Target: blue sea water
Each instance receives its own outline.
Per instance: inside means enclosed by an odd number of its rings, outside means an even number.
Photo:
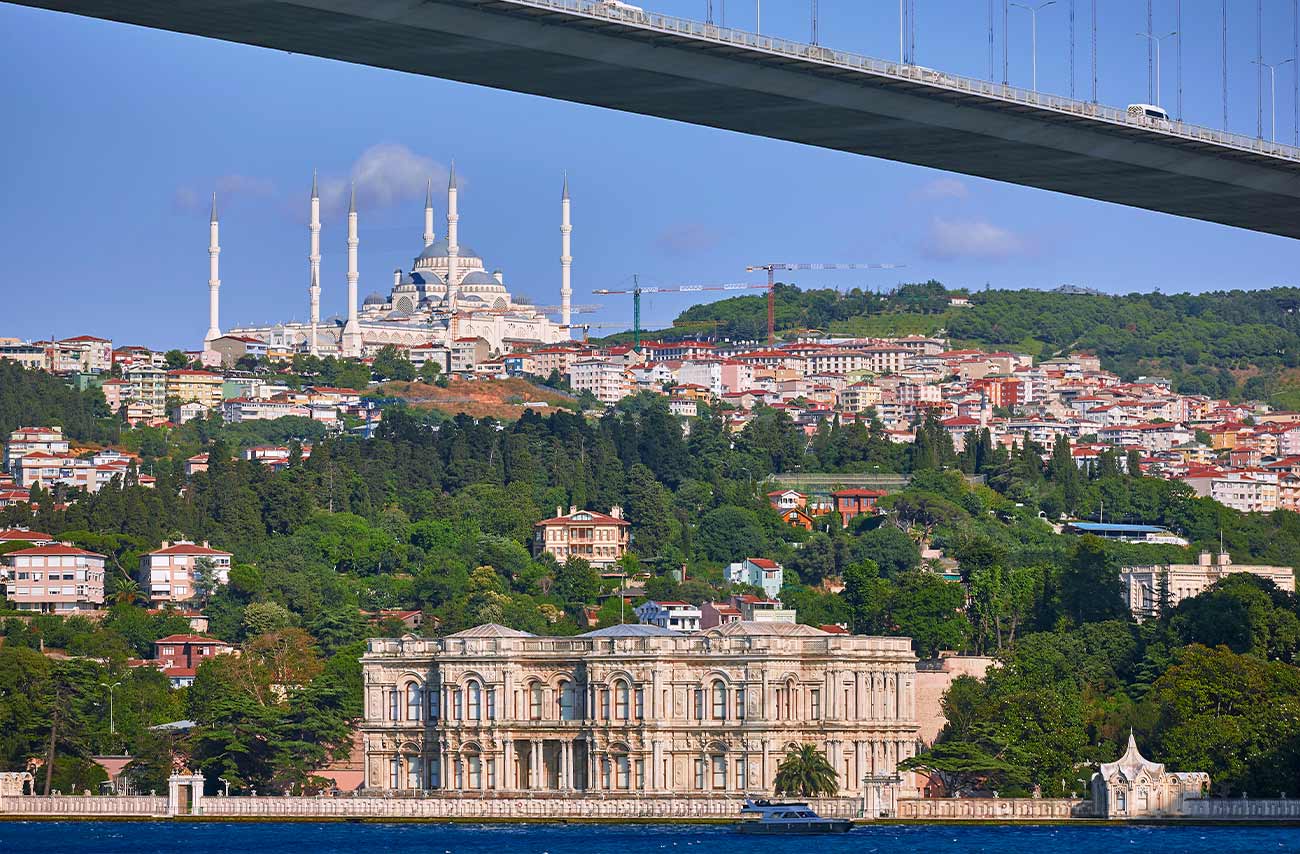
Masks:
[[[1050,851],[1077,854],[1277,854],[1300,851],[1300,829],[1283,828],[1052,826],[990,826],[968,827],[945,825],[863,827],[842,835],[807,837],[745,837],[723,826],[540,824],[380,824],[286,823],[229,824],[176,822],[0,822],[0,852],[25,852],[95,854],[427,854],[734,854],[807,854],[810,847],[818,854],[967,854],[1043,854]]]

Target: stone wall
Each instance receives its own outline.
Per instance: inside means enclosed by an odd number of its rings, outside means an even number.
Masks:
[[[1300,800],[1284,798],[1272,799],[1238,798],[1190,798],[1183,801],[1183,817],[1222,820],[1243,820],[1300,819]]]
[[[67,795],[35,796],[0,796],[0,815],[7,816],[166,816],[168,811],[168,799],[161,796],[79,796]]]
[[[897,817],[901,819],[937,820],[988,820],[992,821],[1053,820],[1090,817],[1092,813],[1091,801],[1077,799],[1012,798],[918,798],[898,800]]]

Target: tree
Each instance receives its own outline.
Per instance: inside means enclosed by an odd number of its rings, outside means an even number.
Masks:
[[[599,588],[600,579],[599,575],[584,558],[573,556],[557,568],[552,593],[568,606],[594,602]]]
[[[849,610],[849,629],[856,634],[878,634],[885,631],[885,614],[889,604],[890,585],[879,577],[879,569],[873,560],[865,560],[845,567],[842,577],[845,586],[841,595]]]
[[[416,378],[416,371],[409,359],[394,345],[389,344],[381,348],[374,358],[372,365],[372,369],[377,376],[382,379],[402,381],[410,381]]]
[[[421,381],[427,383],[433,383],[438,379],[442,369],[440,364],[435,360],[429,357],[421,366],[418,372],[418,376]]]
[[[838,775],[824,753],[810,743],[789,750],[777,767],[775,779],[775,790],[778,795],[796,796],[808,798],[835,796],[839,790]]]
[[[732,505],[728,505],[711,510],[702,517],[696,541],[708,559],[725,562],[762,554],[765,550],[767,542],[766,534],[755,512],[749,509]]]
[[[1087,535],[1080,538],[1069,563],[1061,569],[1057,586],[1057,602],[1060,615],[1073,620],[1076,624],[1124,617],[1127,612],[1123,600],[1118,570],[1108,559],[1104,542],[1098,537]]]
[[[924,571],[915,571],[901,575],[896,581],[896,587],[889,601],[889,617],[896,630],[890,633],[910,636],[919,657],[934,657],[942,650],[957,650],[964,649],[971,627],[961,612],[965,599],[965,592],[959,583],[946,581],[941,577]]]
[[[978,745],[963,741],[950,741],[936,744],[932,748],[898,763],[898,769],[905,771],[919,771],[939,780],[943,788],[942,795],[959,796],[978,790],[995,790],[1001,787],[1000,781],[1015,770],[1006,763],[991,755]]]
[[[245,635],[251,638],[270,633],[290,626],[294,619],[292,614],[280,604],[272,602],[257,602],[249,605],[244,609],[243,628]]]

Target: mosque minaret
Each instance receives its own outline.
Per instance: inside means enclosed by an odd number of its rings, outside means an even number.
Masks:
[[[310,220],[309,224],[310,242],[309,258],[310,268],[309,288],[310,308],[309,321],[311,325],[309,351],[311,355],[319,355],[318,331],[320,320],[319,312],[320,304],[320,286],[319,281],[321,255],[320,250],[320,202],[315,171],[314,170],[310,203]]]
[[[556,323],[531,301],[511,293],[500,270],[489,271],[480,255],[459,241],[459,192],[454,163],[449,172],[447,190],[447,231],[441,240],[435,233],[431,180],[426,187],[421,250],[409,268],[396,268],[389,294],[371,293],[359,302],[359,227],[355,184],[350,191],[347,218],[347,310],[345,316],[321,318],[321,208],[317,177],[313,174],[309,213],[309,312],[307,322],[238,325],[226,331],[228,335],[255,338],[266,343],[271,352],[353,357],[367,356],[390,344],[403,349],[451,347],[456,338],[483,338],[494,355],[503,355],[515,349],[559,343],[570,339],[572,280],[570,201],[566,175],[562,186],[561,211],[560,323]],[[214,196],[211,225],[210,327],[205,337],[205,351],[213,340],[222,336],[218,318],[219,291],[217,214]]]
[[[355,182],[351,188],[347,221],[347,245],[348,267],[347,271],[348,295],[348,308],[347,321],[342,333],[341,351],[344,356],[355,358],[362,356],[363,340],[359,322],[358,299],[358,250],[359,244],[355,186]]]
[[[219,292],[220,288],[219,267],[219,229],[216,196],[213,192],[210,220],[210,235],[209,258],[210,262],[209,295],[209,327],[204,339],[206,345],[217,338],[221,337],[219,325]]]

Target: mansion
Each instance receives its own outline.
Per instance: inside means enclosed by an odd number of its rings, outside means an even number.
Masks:
[[[917,749],[916,662],[910,639],[833,634],[794,623],[733,622],[713,629],[686,634],[651,625],[619,625],[571,637],[541,637],[490,623],[442,638],[371,639],[363,658],[366,789],[414,792],[436,790],[487,796],[543,791],[613,794],[697,796],[771,792],[778,764],[789,748],[815,743],[836,770],[842,795],[869,796],[880,779],[893,777],[897,764]]]

